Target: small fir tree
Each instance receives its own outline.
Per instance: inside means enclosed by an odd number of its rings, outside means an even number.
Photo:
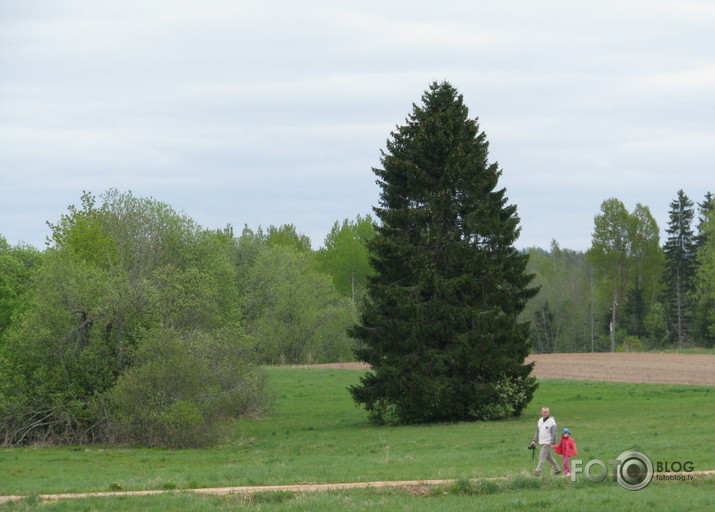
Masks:
[[[504,189],[496,189],[501,172],[496,163],[488,163],[488,143],[476,119],[470,119],[462,97],[449,83],[433,83],[405,122],[391,136],[381,160],[383,169],[374,169],[381,189],[380,206],[373,209],[381,222],[375,238],[369,243],[375,275],[369,278],[367,303],[359,323],[349,331],[358,342],[357,357],[372,367],[350,391],[355,401],[365,407],[374,421],[410,423],[458,420],[495,419],[518,415],[530,401],[536,386],[531,364],[523,364],[528,352],[528,325],[517,318],[537,289],[529,286],[534,276],[526,272],[527,256],[513,248],[520,230],[516,207],[507,203]]]

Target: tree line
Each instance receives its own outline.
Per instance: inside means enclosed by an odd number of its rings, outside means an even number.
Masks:
[[[530,257],[529,267],[541,288],[539,296],[529,304],[525,313],[532,322],[532,346],[537,352],[632,351],[713,347],[715,340],[715,277],[714,197],[709,192],[697,206],[681,189],[669,206],[669,220],[664,241],[660,241],[660,229],[647,206],[638,204],[630,213],[622,202],[615,198],[606,199],[594,219],[591,248],[585,253],[561,248],[555,240],[548,250],[533,248],[528,250]]]
[[[165,203],[110,189],[98,199],[87,193],[54,224],[45,251],[24,245],[11,246],[0,235],[0,433],[3,444],[106,441],[152,445],[199,445],[212,442],[230,418],[267,409],[272,401],[259,365],[353,361],[356,342],[346,334],[364,311],[366,287],[372,271],[368,248],[378,226],[370,216],[335,222],[319,250],[312,250],[310,240],[289,223],[275,228],[206,230]],[[638,205],[630,213],[619,199],[606,199],[594,220],[592,246],[586,253],[563,248],[554,240],[548,250],[533,248],[525,251],[540,294],[529,301],[520,317],[531,322],[530,341],[535,352],[641,350],[715,345],[715,220],[713,196],[709,194],[696,206],[681,189],[671,204],[667,237],[661,244],[658,227],[647,206]]]
[[[364,242],[375,230],[370,216],[335,223],[320,251],[312,251],[309,239],[290,225],[253,230],[246,226],[238,236],[230,226],[220,230],[206,230],[165,203],[110,189],[98,199],[88,192],[55,223],[49,223],[52,232],[44,252],[25,245],[11,246],[0,235],[0,434],[3,444],[108,442],[172,447],[208,445],[219,438],[233,417],[266,411],[272,401],[260,365],[344,361],[354,357],[346,329],[355,322],[369,268]]]

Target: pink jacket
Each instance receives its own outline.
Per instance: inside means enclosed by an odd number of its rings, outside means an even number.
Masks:
[[[555,449],[555,453],[569,456],[578,455],[575,440],[570,437],[567,438],[562,436],[559,443]]]

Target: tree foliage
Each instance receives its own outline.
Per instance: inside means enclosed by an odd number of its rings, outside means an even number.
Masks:
[[[52,228],[52,246],[45,252],[43,264],[34,276],[33,292],[28,305],[9,331],[2,349],[4,371],[11,377],[0,391],[1,426],[6,443],[49,441],[54,442],[81,442],[111,438],[114,414],[122,416],[121,403],[114,390],[119,378],[138,369],[137,354],[160,333],[171,330],[178,339],[209,338],[238,323],[240,316],[236,284],[235,245],[229,233],[204,231],[186,216],[175,212],[166,204],[110,190],[100,206],[90,194],[83,195],[81,208],[72,207]],[[177,379],[184,370],[178,367],[166,367],[163,375]],[[246,380],[239,372],[253,372],[251,365],[245,364],[234,374],[237,384]],[[241,388],[246,395],[261,394],[263,390],[256,386]],[[234,344],[247,344],[244,337],[236,336]],[[191,361],[193,352],[185,352],[186,361]]]
[[[108,395],[113,408],[113,426],[110,435],[120,442],[173,448],[206,446],[214,443],[223,435],[227,421],[247,412],[261,411],[265,406],[266,396],[246,390],[264,389],[265,385],[263,374],[255,370],[252,347],[236,342],[244,338],[240,328],[234,327],[211,332],[197,331],[181,333],[171,329],[163,329],[152,333],[137,351],[135,364],[121,376]]]
[[[365,217],[358,216],[354,222],[346,219],[341,224],[336,221],[331,230],[325,238],[324,245],[316,254],[319,269],[332,276],[336,288],[343,296],[351,298],[355,303],[360,302],[364,294],[368,276],[372,274],[372,269],[370,265],[367,243],[375,237],[375,224],[369,215]]]
[[[316,270],[310,257],[291,246],[265,246],[257,255],[247,274],[246,292],[242,302],[248,334],[254,339],[261,361],[270,364],[303,363],[344,361],[351,359],[352,343],[344,330],[355,321],[355,306],[352,300],[339,296],[328,276]]]
[[[692,326],[692,333],[697,343],[709,347],[715,346],[715,328],[713,324],[715,320],[715,296],[706,291],[715,287],[715,281],[707,281],[708,277],[713,278],[715,274],[708,273],[707,268],[712,265],[714,255],[711,246],[713,242],[713,224],[715,208],[715,197],[709,191],[702,202],[698,203],[698,216],[697,233],[695,237],[696,253],[695,287],[693,299],[694,311]]]
[[[559,340],[561,333],[561,328],[555,319],[555,315],[549,306],[549,302],[545,300],[534,314],[534,318],[532,324],[532,338],[535,342],[534,347],[537,353],[552,353],[556,352],[559,345]]]
[[[265,237],[266,245],[273,246],[280,246],[289,247],[301,252],[309,252],[311,248],[310,238],[303,234],[299,233],[293,223],[276,227],[272,225],[268,227]]]
[[[356,302],[337,293],[330,275],[318,270],[308,236],[299,233],[292,224],[253,231],[246,227],[236,240],[230,227],[219,231],[202,230],[193,220],[163,203],[110,189],[99,200],[87,192],[51,228],[50,247],[35,261],[32,253],[0,243],[0,328],[0,368],[0,430],[6,444],[108,441],[173,447],[202,446],[218,439],[228,419],[265,410],[271,400],[256,362],[281,363],[331,362],[352,359],[352,342],[345,329],[356,321]],[[351,251],[364,251],[364,246],[351,246]],[[362,220],[357,233],[366,232]]]
[[[702,244],[697,254],[697,265],[695,279],[696,285],[694,297],[698,308],[699,331],[702,337],[702,344],[706,346],[711,347],[715,345],[715,209],[706,210],[706,216],[700,225],[699,233]]]
[[[561,248],[556,240],[552,240],[550,251],[534,248],[528,250],[529,258],[528,271],[536,276],[534,282],[540,289],[539,295],[529,302],[522,316],[532,320],[531,345],[538,352],[576,352],[593,350],[595,346],[592,327],[595,304],[592,289],[592,270],[582,252]]]
[[[610,350],[615,351],[620,312],[627,300],[630,289],[647,287],[650,292],[657,286],[652,277],[660,266],[660,255],[658,227],[648,208],[638,203],[633,213],[629,213],[621,201],[615,198],[604,200],[601,206],[601,212],[594,219],[594,231],[592,237],[592,247],[588,252],[589,260],[599,274],[601,287],[600,292],[609,297],[609,332]],[[643,290],[635,294],[631,294],[632,298],[643,296]],[[655,293],[650,294],[654,302]]]
[[[2,343],[3,335],[12,322],[13,316],[19,313],[26,302],[26,297],[31,285],[31,276],[41,263],[43,255],[36,249],[26,245],[10,246],[5,238],[0,235],[0,344]]]
[[[537,292],[528,286],[532,278],[525,270],[528,256],[518,253],[513,245],[519,233],[516,207],[507,203],[504,189],[496,189],[501,172],[496,163],[488,163],[488,143],[476,120],[470,119],[461,95],[448,83],[433,83],[403,125],[393,132],[381,160],[384,168],[375,170],[381,190],[380,206],[374,209],[381,222],[375,238],[369,243],[375,275],[368,280],[368,298],[359,323],[350,332],[360,344],[355,355],[373,367],[351,391],[355,401],[364,406],[375,421],[425,422],[430,421],[502,418],[519,414],[531,398],[535,385],[524,359],[528,352],[528,325],[517,320],[528,299]]]
[[[714,315],[715,295],[709,292],[714,288],[715,276],[708,272],[714,257],[711,249],[713,197],[709,192],[698,206],[697,233],[693,233],[694,214],[692,202],[683,191],[679,191],[675,200],[670,203],[671,221],[666,229],[668,237],[659,248],[659,228],[647,207],[639,204],[630,213],[618,199],[603,201],[600,214],[594,219],[594,245],[587,254],[561,249],[554,240],[549,251],[538,248],[530,249],[529,271],[536,274],[535,283],[542,287],[539,296],[528,305],[523,316],[535,322],[532,331],[532,345],[541,351],[549,346],[545,341],[545,327],[559,333],[557,351],[635,350],[701,346],[710,347],[715,343]],[[607,264],[616,261],[616,240],[622,240],[622,273],[624,277],[619,296],[616,322],[613,330],[614,273]],[[673,283],[691,284],[679,292]],[[677,311],[682,313],[679,328]],[[607,257],[605,248],[612,251]],[[688,269],[694,273],[688,278]]]

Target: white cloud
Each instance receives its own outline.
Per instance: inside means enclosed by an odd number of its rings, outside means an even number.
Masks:
[[[674,92],[685,94],[690,94],[694,92],[706,92],[711,91],[715,85],[715,64],[711,63],[705,63],[688,69],[664,72],[660,72],[637,76],[630,80],[630,83],[633,87],[643,91]]]
[[[715,59],[709,50],[715,7],[706,2],[656,1],[577,3],[553,0],[542,2],[365,2],[359,3],[264,1],[39,1],[3,3],[0,28],[0,232],[13,242],[22,239],[41,245],[45,220],[55,221],[86,189],[98,193],[112,186],[152,196],[182,210],[212,228],[229,222],[237,226],[293,222],[318,244],[335,220],[370,212],[378,194],[370,168],[379,165],[379,153],[394,126],[402,123],[431,81],[447,79],[463,93],[472,116],[478,116],[490,142],[491,157],[504,168],[503,184],[523,219],[522,244],[547,246],[553,237],[564,247],[587,249],[593,216],[604,198],[613,197],[649,205],[654,212],[664,212],[680,187],[697,199],[707,188],[715,156],[711,147]]]

